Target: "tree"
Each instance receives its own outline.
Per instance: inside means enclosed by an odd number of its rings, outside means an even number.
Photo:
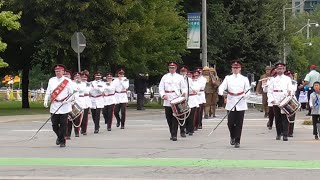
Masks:
[[[1,11],[0,14],[0,25],[4,27],[8,30],[10,30],[15,29],[15,30],[20,28],[20,23],[17,21],[20,19],[21,15],[21,13],[15,14],[11,11]],[[0,40],[0,52],[2,52],[6,49],[7,45],[7,44],[1,41],[1,38]],[[8,63],[4,62],[4,61],[0,56],[0,68],[7,67],[8,65]],[[0,1],[0,9],[3,5],[3,1]]]
[[[267,0],[269,1],[259,0],[255,1],[249,0],[240,0],[236,1],[232,0],[218,0],[216,1],[208,1],[208,55],[209,63],[217,65],[219,75],[223,76],[229,73],[229,61],[238,58],[242,59],[244,66],[244,71],[254,73],[259,75],[264,71],[265,66],[280,60],[280,54],[282,47],[283,32],[282,31],[282,8],[286,0]]]

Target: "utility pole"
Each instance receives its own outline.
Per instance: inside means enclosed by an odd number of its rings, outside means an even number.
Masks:
[[[207,56],[207,13],[206,0],[202,0],[202,67],[206,66],[208,65]]]

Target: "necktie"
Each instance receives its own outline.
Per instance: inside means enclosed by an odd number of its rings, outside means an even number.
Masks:
[[[319,105],[319,99],[317,95],[316,94],[315,107],[318,107]]]

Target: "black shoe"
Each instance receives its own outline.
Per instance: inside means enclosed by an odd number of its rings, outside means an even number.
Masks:
[[[118,123],[117,122],[116,127],[119,127],[120,125],[120,123]]]
[[[65,147],[67,145],[64,143],[60,143],[60,147]]]
[[[71,139],[70,136],[66,136],[66,139],[69,140]]]
[[[120,129],[125,129],[124,126],[123,127],[122,125]]]
[[[230,144],[233,145],[235,145],[235,138],[231,138],[230,140]]]
[[[200,125],[198,129],[202,129],[202,125]]]
[[[281,138],[280,134],[279,136],[278,134],[276,137],[276,140],[280,140]]]
[[[287,136],[283,136],[283,141],[288,141],[288,137]]]
[[[78,132],[76,135],[75,133],[75,137],[79,137],[79,136]]]
[[[59,139],[57,137],[56,141],[56,145],[59,145],[60,143]]]
[[[319,140],[319,139],[318,135],[315,135],[315,139],[318,140]]]
[[[193,133],[189,133],[189,136],[193,136]]]
[[[111,128],[107,128],[107,131],[111,131]]]
[[[289,134],[288,137],[293,137],[293,134]]]
[[[172,136],[171,138],[170,136],[170,140],[173,140]]]
[[[309,113],[307,113],[306,116],[311,116],[311,114]]]
[[[240,148],[240,143],[235,143],[235,147],[234,145],[235,148]]]
[[[215,116],[217,115],[212,115],[213,118],[217,117]]]
[[[186,133],[180,133],[181,137],[186,137]]]
[[[272,130],[272,126],[269,126],[268,129],[271,130]]]
[[[177,137],[172,137],[172,141],[177,141]]]
[[[84,131],[83,135],[87,135],[86,131],[85,133]]]
[[[100,133],[99,132],[99,130],[94,130],[94,134]]]
[[[205,114],[204,119],[208,119],[209,118],[207,114],[206,116]]]

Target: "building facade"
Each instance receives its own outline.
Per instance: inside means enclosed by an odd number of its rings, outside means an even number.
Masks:
[[[304,1],[302,0],[292,0],[292,4],[293,12],[296,13],[303,12],[307,12],[309,13],[313,11],[317,5],[320,5],[320,0],[306,0],[300,7],[296,8],[293,8],[297,6],[302,2]]]

